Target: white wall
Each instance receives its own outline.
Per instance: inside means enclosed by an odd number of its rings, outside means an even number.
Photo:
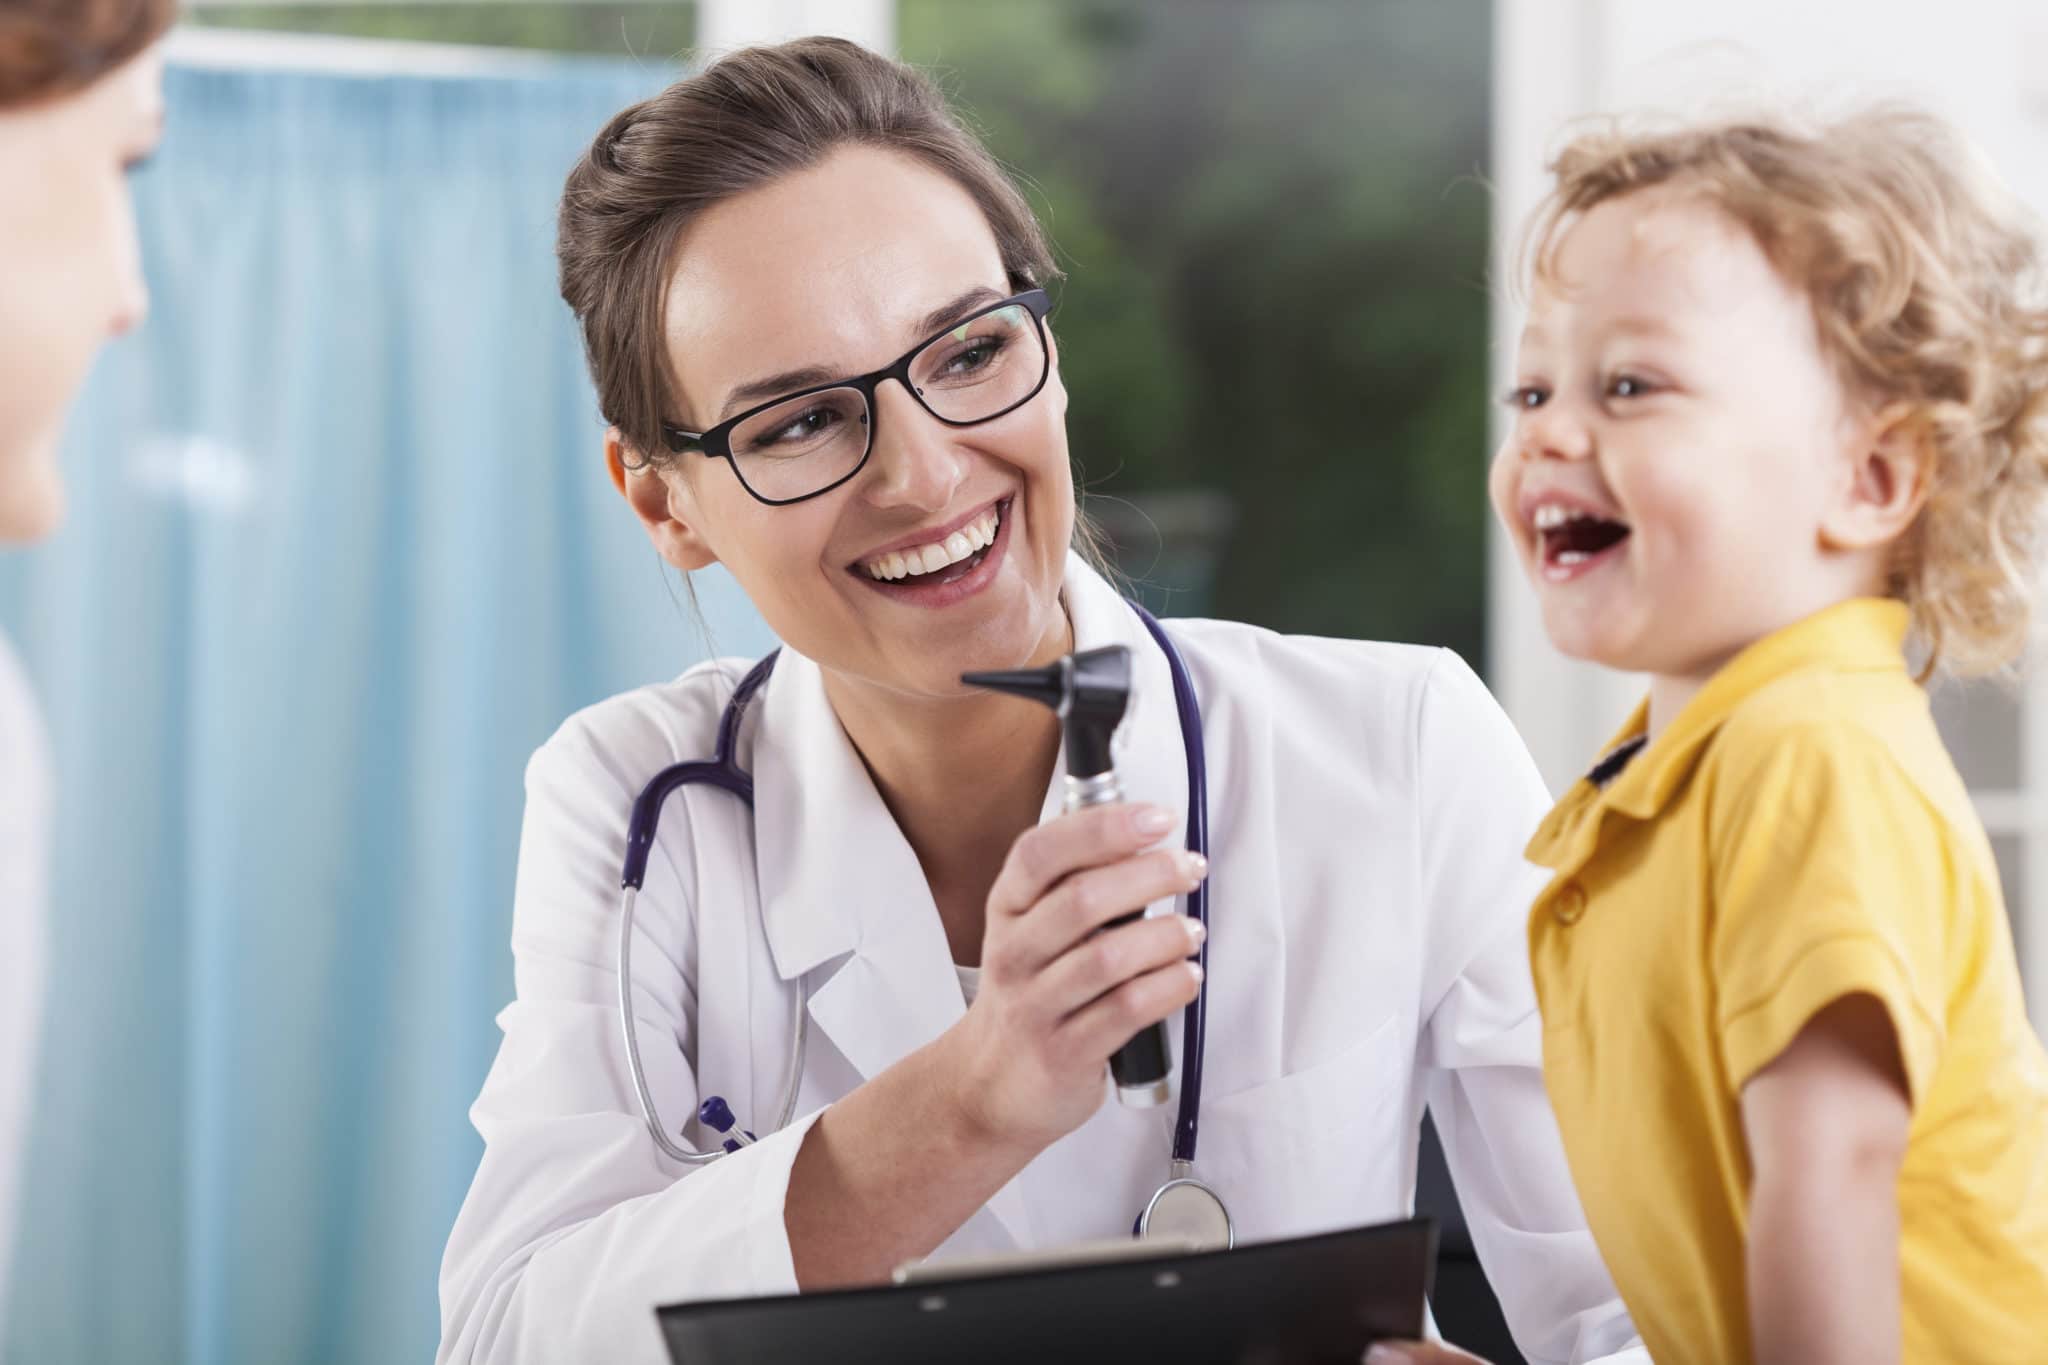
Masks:
[[[708,57],[742,46],[779,42],[813,33],[849,38],[882,53],[893,53],[896,37],[896,0],[699,0],[696,48]]]
[[[1546,183],[1543,167],[1567,122],[1583,116],[1637,110],[1684,114],[1762,101],[1825,109],[1890,96],[1911,97],[1948,115],[1985,150],[2009,185],[2038,212],[2048,215],[2048,4],[2012,0],[1739,0],[1497,0],[1494,127],[1495,215],[1493,377],[1505,389],[1521,315],[1507,288],[1509,253]],[[1555,789],[1582,772],[1640,694],[1640,681],[1563,660],[1546,643],[1530,592],[1496,526],[1491,547],[1489,636],[1494,686]],[[2048,1032],[2048,670],[2034,670],[2010,740],[2022,748],[2020,790],[1976,790],[1988,826],[2009,851],[2013,909],[2037,1026]]]

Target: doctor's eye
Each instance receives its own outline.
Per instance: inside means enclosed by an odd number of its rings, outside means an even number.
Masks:
[[[1510,409],[1525,410],[1533,410],[1541,407],[1548,400],[1549,390],[1542,385],[1522,385],[1511,389],[1500,400]]]

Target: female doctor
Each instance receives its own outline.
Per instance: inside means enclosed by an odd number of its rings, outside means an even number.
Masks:
[[[715,1092],[760,1140],[704,1165],[673,1159],[644,1123],[618,1020],[614,951],[629,809],[657,772],[711,755],[743,666],[706,665],[576,714],[532,759],[513,922],[516,985],[498,1058],[471,1113],[487,1148],[444,1255],[442,1361],[661,1360],[657,1304],[879,1281],[905,1260],[1123,1236],[1166,1175],[1174,1112],[1106,1103],[1105,1060],[1141,1026],[1178,1017],[1200,988],[1198,926],[1174,913],[1096,931],[1121,914],[1211,884],[1206,1069],[1195,1172],[1226,1201],[1239,1242],[1396,1218],[1411,1209],[1422,1106],[1433,1110],[1484,1262],[1524,1353],[1540,1361],[1584,1360],[1630,1344],[1633,1333],[1584,1226],[1546,1104],[1522,923],[1535,885],[1518,852],[1548,800],[1514,732],[1470,671],[1443,650],[1285,637],[1230,622],[1173,621],[1168,629],[1199,696],[1211,804],[1208,866],[1182,848],[1188,776],[1167,658],[1137,614],[1079,553],[1056,344],[1042,321],[1050,251],[1021,197],[921,75],[845,42],[815,39],[739,53],[614,118],[568,177],[558,242],[563,293],[580,322],[606,420],[610,471],[664,559],[685,572],[723,563],[786,646],[739,721],[735,756],[754,794],[691,785],[667,799],[633,922],[631,984],[649,1096],[672,1136],[715,1151],[719,1137],[688,1118]],[[1112,642],[1134,651],[1136,688],[1118,763],[1129,801],[1058,818],[1058,724],[1051,711],[961,687],[963,671],[1034,666]],[[795,1044],[792,1002],[807,1016],[792,1119],[778,1128]]]

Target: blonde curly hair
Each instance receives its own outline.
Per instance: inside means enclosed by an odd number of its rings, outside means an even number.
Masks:
[[[2032,222],[1994,182],[1969,146],[1939,118],[1908,106],[1884,105],[1806,127],[1780,117],[1730,119],[1652,132],[1609,123],[1575,136],[1550,165],[1556,182],[1532,220],[1522,254],[1522,278],[1547,279],[1567,227],[1601,202],[1659,185],[1697,193],[1748,231],[1777,271],[1809,297],[1822,347],[1850,392],[1878,404],[1906,403],[1928,444],[1930,492],[1916,522],[1896,546],[1889,590],[1909,605],[1926,660],[1923,679],[1938,669],[1960,675],[1995,671],[2018,657],[2025,641],[2044,538],[2041,518],[2048,499],[2048,305],[2041,245]]]

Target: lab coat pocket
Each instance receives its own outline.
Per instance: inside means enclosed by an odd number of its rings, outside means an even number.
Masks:
[[[1412,1044],[1399,1016],[1389,1016],[1361,1039],[1309,1067],[1222,1097],[1203,1100],[1195,1171],[1218,1191],[1230,1211],[1239,1243],[1302,1235],[1402,1216],[1403,1126],[1411,1109]]]

